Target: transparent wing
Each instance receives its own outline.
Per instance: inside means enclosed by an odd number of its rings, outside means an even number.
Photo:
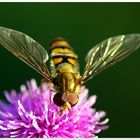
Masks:
[[[46,63],[49,58],[48,57],[47,51],[37,42],[27,35],[23,33],[10,29],[2,27],[0,27],[0,44],[14,55],[21,60],[27,64],[32,68],[34,69],[41,74],[41,75],[49,80],[51,77],[50,78],[50,73],[47,68]]]
[[[108,39],[103,41],[92,48],[88,53],[86,57],[86,63],[85,70],[83,76],[83,82],[85,82],[91,78],[95,76],[107,68],[111,66],[125,58],[133,52],[140,47],[140,34],[131,34],[129,35],[123,35],[112,37]]]

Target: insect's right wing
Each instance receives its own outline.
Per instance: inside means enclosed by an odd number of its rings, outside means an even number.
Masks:
[[[32,68],[34,69],[42,75],[42,76],[50,81],[51,77],[50,73],[46,65],[46,61],[47,62],[49,58],[48,59],[48,54],[46,50],[37,42],[27,35],[18,31],[15,30],[2,27],[0,27],[0,44],[14,55],[21,60],[27,64]]]
[[[84,72],[82,81],[85,82],[91,78],[95,76],[104,70],[118,62],[125,58],[133,52],[140,47],[140,34],[131,34],[129,35],[123,35],[112,37],[108,39],[103,41],[92,48],[88,53],[86,57],[86,61],[85,72]]]

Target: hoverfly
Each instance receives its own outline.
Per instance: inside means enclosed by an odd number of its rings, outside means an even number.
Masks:
[[[52,41],[50,47],[51,45],[50,60],[50,71],[46,64],[48,62],[49,58],[47,51],[37,42],[27,35],[18,31],[2,27],[0,27],[0,44],[18,58],[27,64],[38,72],[43,76],[46,81],[53,83],[56,93],[53,99],[54,103],[64,109],[68,109],[78,103],[79,97],[80,87],[87,81],[95,76],[104,70],[125,58],[140,47],[140,34],[135,34],[121,35],[109,38],[94,46],[88,53],[86,57],[86,64],[83,75],[81,76],[79,71],[78,64],[78,58],[69,43],[62,38],[58,38]]]

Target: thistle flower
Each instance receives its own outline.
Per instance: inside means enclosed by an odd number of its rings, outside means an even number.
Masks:
[[[31,80],[31,82],[27,82],[27,87],[23,85],[21,86],[21,90],[18,94],[14,89],[11,93],[5,92],[5,95],[9,103],[6,103],[0,100],[0,137],[6,137],[29,138],[67,138],[88,138],[95,137],[97,133],[98,133],[102,130],[107,128],[106,123],[108,122],[108,118],[101,122],[101,119],[105,116],[105,112],[101,111],[102,112],[96,112],[96,110],[90,107],[96,102],[96,96],[92,96],[88,98],[88,90],[82,86],[81,91],[80,100],[76,106],[72,107],[70,111],[65,111],[59,116],[58,112],[60,108],[53,103],[52,99],[55,93],[52,85],[48,85],[47,83],[42,83],[40,87],[38,87],[35,80]]]

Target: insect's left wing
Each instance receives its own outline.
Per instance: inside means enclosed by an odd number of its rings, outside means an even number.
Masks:
[[[103,41],[92,48],[88,53],[86,57],[86,63],[85,70],[84,72],[82,81],[85,82],[91,78],[95,76],[104,70],[118,62],[125,58],[133,52],[140,47],[140,34],[131,34],[129,35],[123,35],[112,37],[108,39]]]
[[[0,27],[0,44],[14,55],[21,60],[27,64],[32,68],[36,70],[38,72],[45,78],[49,80],[50,80],[51,77],[47,67],[46,64],[49,58],[48,59],[48,54],[46,50],[37,42],[27,35],[21,32],[15,30],[2,27]]]

